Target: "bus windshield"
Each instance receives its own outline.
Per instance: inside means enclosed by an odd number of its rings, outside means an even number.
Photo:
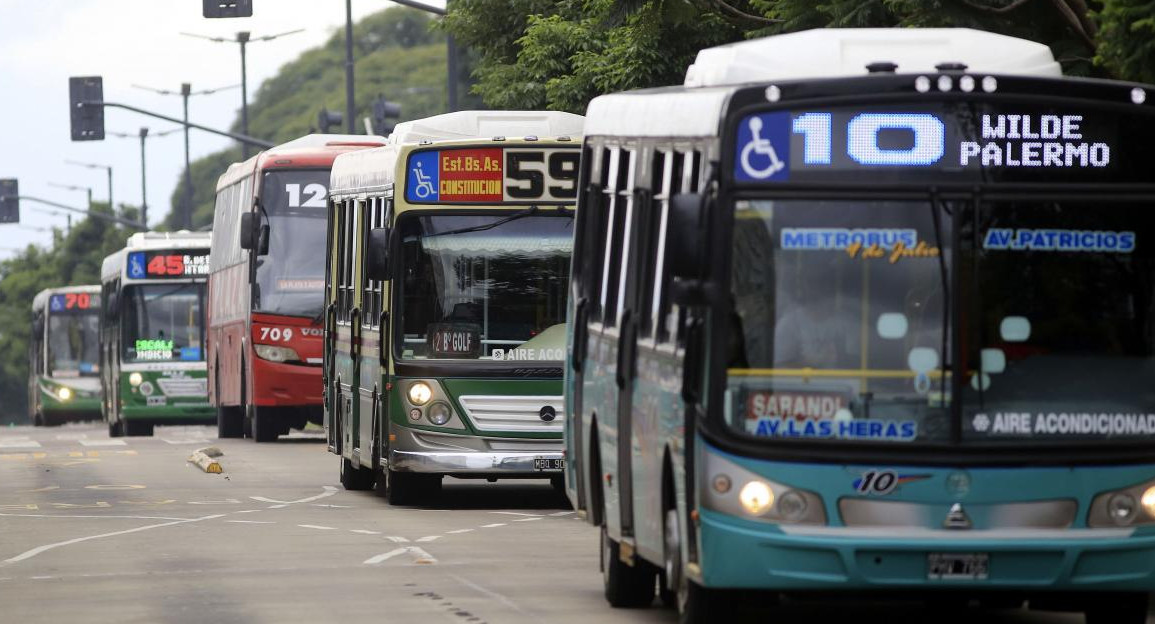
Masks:
[[[256,257],[256,285],[253,307],[255,312],[315,318],[323,308],[327,190],[329,179],[329,170],[272,171],[265,175],[261,203],[268,218],[261,221],[270,225],[268,254]]]
[[[404,215],[399,219],[402,270],[399,356],[408,359],[474,359],[536,361],[564,360],[566,299],[572,241],[573,212],[547,216],[539,213],[488,213],[465,215]]]
[[[205,285],[201,283],[131,285],[124,288],[122,312],[124,337],[124,362],[198,362],[204,360],[203,315]]]
[[[96,309],[80,314],[50,314],[48,322],[48,349],[49,375],[59,377],[94,376],[99,375],[99,323]]]
[[[735,308],[726,402],[728,425],[745,435],[763,438],[890,442],[1011,441],[1054,442],[1155,437],[1155,391],[1149,382],[1155,372],[1155,290],[1152,253],[1144,242],[1155,237],[1155,217],[1136,205],[1066,201],[973,202],[768,200],[737,203],[731,290]],[[951,344],[961,344],[961,406],[952,406]],[[962,322],[944,326],[944,304],[957,298]],[[951,250],[958,245],[958,293],[952,292]],[[952,216],[958,217],[959,231],[951,231]],[[951,422],[956,407],[964,422]]]

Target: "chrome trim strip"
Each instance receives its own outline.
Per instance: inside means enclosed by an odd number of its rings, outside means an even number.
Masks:
[[[390,450],[387,467],[397,471],[427,473],[454,474],[499,474],[530,476],[541,474],[543,478],[556,474],[561,474],[560,470],[535,471],[533,466],[535,458],[554,459],[564,459],[564,453],[554,451],[530,452],[420,452]]]
[[[783,524],[778,527],[787,535],[803,537],[883,539],[954,541],[1017,541],[1039,539],[1066,540],[1104,540],[1128,538],[1134,534],[1134,528],[1103,529],[1007,529],[962,531],[931,529],[907,526],[877,527],[827,527]]]

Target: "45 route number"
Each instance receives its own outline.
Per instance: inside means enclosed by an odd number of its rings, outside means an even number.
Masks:
[[[283,341],[290,341],[294,334],[293,329],[289,328],[269,327],[260,327],[260,340]]]

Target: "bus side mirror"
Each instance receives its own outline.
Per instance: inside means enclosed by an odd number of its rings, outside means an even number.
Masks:
[[[33,322],[33,334],[37,336],[42,336],[44,329],[44,318],[41,316],[37,316]]]
[[[264,223],[259,228],[257,236],[257,243],[256,247],[258,256],[263,256],[269,254],[269,249],[270,227],[268,223]]]
[[[373,228],[369,234],[369,243],[366,252],[366,275],[371,279],[379,281],[385,281],[389,279],[388,252],[390,233],[389,228]]]
[[[115,318],[118,313],[119,295],[117,292],[110,292],[105,305],[106,315],[109,319]]]
[[[255,249],[255,213],[250,212],[241,214],[239,233],[240,238],[239,242],[241,249],[250,250]]]
[[[705,242],[705,216],[707,201],[703,193],[681,193],[673,196],[670,206],[666,247],[666,257],[670,259],[670,268],[672,277],[686,279],[698,278],[703,275],[704,256],[702,247]]]

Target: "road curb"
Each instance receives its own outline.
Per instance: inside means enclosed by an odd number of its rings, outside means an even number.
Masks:
[[[221,474],[223,471],[222,465],[214,458],[224,455],[221,451],[213,447],[198,449],[188,458],[188,462],[192,463],[200,468],[206,473]]]

